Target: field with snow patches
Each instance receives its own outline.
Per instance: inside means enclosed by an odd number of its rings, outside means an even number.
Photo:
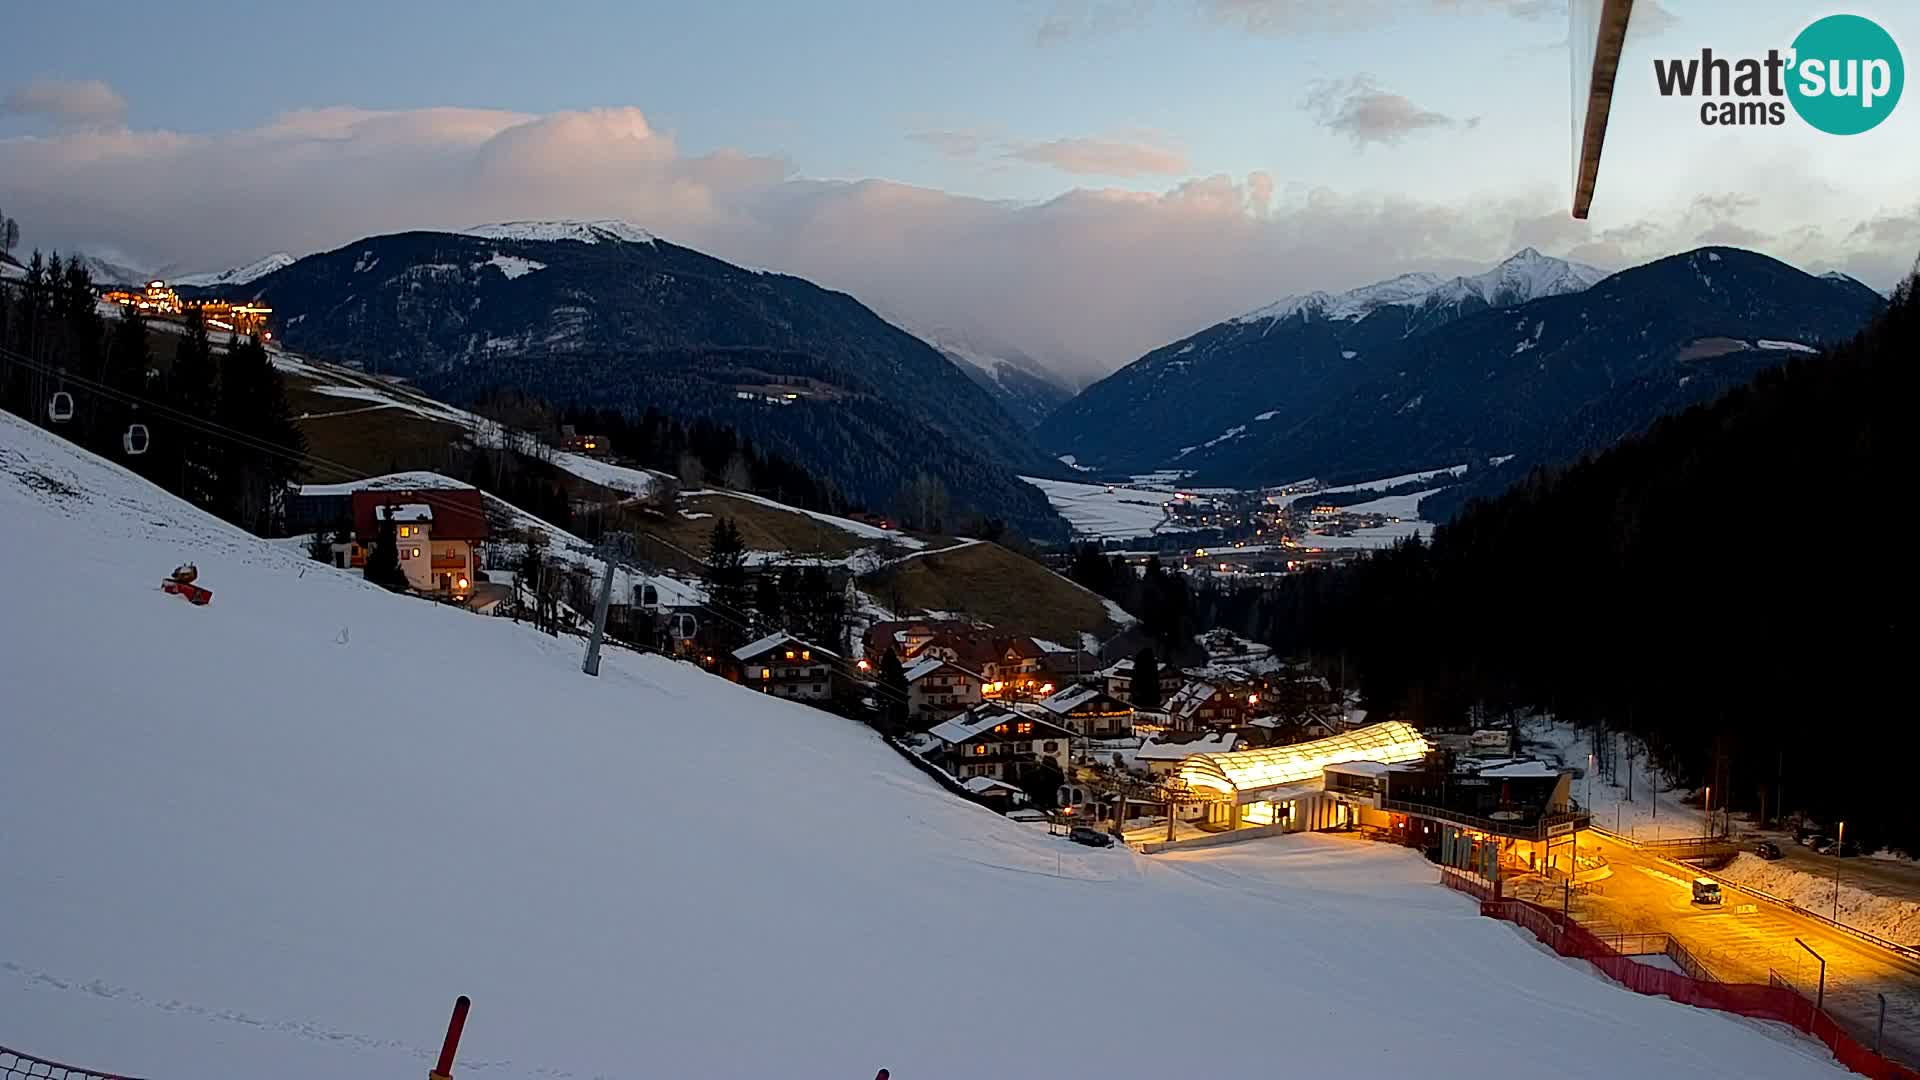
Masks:
[[[1068,520],[1077,536],[1102,539],[1127,539],[1152,535],[1156,532],[1187,531],[1185,526],[1168,523],[1164,506],[1168,499],[1167,493],[1142,488],[1088,484],[1031,477],[1021,478],[1041,489],[1055,510]]]
[[[1433,481],[1441,477],[1456,478],[1464,474],[1469,468],[1463,464],[1457,466],[1411,473],[1362,482],[1321,488],[1315,494],[1335,494],[1372,489],[1385,490],[1404,484]]]
[[[578,478],[632,498],[648,495],[665,475],[649,470],[621,466],[590,456],[543,446],[522,432],[509,432],[499,424],[471,412],[427,398],[403,386],[386,383],[338,367],[275,351],[273,361],[278,370],[313,382],[306,389],[325,396],[366,403],[366,407],[397,409],[428,420],[452,424],[467,429],[474,441],[483,446],[502,447],[512,440],[515,448],[547,461]]]
[[[269,1076],[285,1080],[420,1076],[428,1067],[453,996],[475,999],[456,1077],[870,1077],[883,1065],[903,1080],[972,1076],[1137,1077],[1267,1074],[1480,1077],[1508,1062],[1536,1077],[1686,1076],[1690,1079],[1844,1076],[1821,1049],[1730,1018],[1631,993],[1559,960],[1434,882],[1433,869],[1406,850],[1310,835],[1162,858],[1073,846],[948,796],[856,724],[739,688],[665,659],[611,651],[597,680],[579,674],[579,642],[384,591],[216,522],[107,463],[0,414],[0,559],[20,568],[0,615],[0,746],[0,1043],[93,1067],[158,1078]],[[191,558],[215,599],[200,609],[158,591],[160,575]],[[1116,988],[1142,987],[1152,1005],[1120,1007]],[[1154,992],[1170,969],[1183,993]]]

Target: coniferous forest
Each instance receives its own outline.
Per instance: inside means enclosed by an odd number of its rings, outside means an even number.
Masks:
[[[306,443],[288,408],[283,381],[257,339],[245,338],[218,352],[197,319],[165,339],[136,314],[109,323],[98,312],[95,285],[79,260],[43,259],[37,250],[27,264],[25,278],[0,289],[0,405],[130,469],[202,508],[260,535],[274,535],[280,524],[287,482],[304,475]]]
[[[1728,793],[1735,811],[1806,812],[1826,823],[1843,819],[1865,849],[1882,842],[1920,851],[1920,820],[1907,803],[1911,709],[1902,647],[1912,620],[1898,543],[1899,467],[1911,461],[1911,363],[1920,350],[1920,299],[1910,278],[1886,312],[1849,344],[1775,368],[1716,401],[1659,421],[1643,434],[1564,469],[1539,470],[1498,498],[1474,501],[1426,543],[1411,542],[1340,567],[1288,577],[1272,592],[1196,596],[1201,618],[1259,634],[1281,651],[1344,667],[1374,710],[1441,727],[1458,726],[1472,706],[1549,709],[1570,720],[1599,722],[1642,738],[1675,781]]]

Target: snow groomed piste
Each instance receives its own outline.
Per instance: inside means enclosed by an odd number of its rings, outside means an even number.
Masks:
[[[579,643],[393,594],[205,516],[104,460],[0,413],[0,558],[21,567],[0,623],[0,1045],[158,1080],[254,1075],[290,1080],[418,1076],[432,1066],[451,995],[475,1000],[454,1076],[500,1078],[566,1075],[868,1078],[882,1062],[903,1080],[984,1075],[1158,1077],[1192,1073],[1199,1039],[1207,1074],[1326,1073],[1480,1078],[1507,1062],[1535,1076],[1844,1077],[1810,1039],[1631,992],[1550,954],[1435,882],[1434,869],[1411,852],[1308,835],[1156,858],[1080,847],[955,799],[912,770],[865,728],[656,657],[608,651],[598,680],[581,676]],[[193,562],[220,602],[196,607],[154,588],[156,569]],[[211,672],[194,694],[155,693],[187,672]],[[1533,1053],[1533,1033],[1551,1033],[1552,1052]]]

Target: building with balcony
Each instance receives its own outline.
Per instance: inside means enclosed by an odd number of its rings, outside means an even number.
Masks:
[[[1068,764],[1072,732],[1053,722],[992,703],[985,703],[933,727],[929,734],[940,742],[947,771],[963,781],[982,776],[1017,784],[1029,769],[1046,760],[1063,774]]]
[[[980,704],[983,676],[938,656],[925,656],[905,668],[909,713],[924,725]]]
[[[777,632],[738,648],[730,654],[727,673],[736,681],[771,695],[802,701],[819,702],[832,700],[845,677],[842,661],[837,653],[783,632]]]
[[[488,526],[481,492],[469,489],[440,489],[354,490],[348,497],[353,526],[351,539],[333,544],[335,564],[342,567],[365,567],[368,547],[382,535],[387,522],[393,526],[399,564],[411,590],[460,598],[469,597],[478,567],[477,549],[489,537]]]

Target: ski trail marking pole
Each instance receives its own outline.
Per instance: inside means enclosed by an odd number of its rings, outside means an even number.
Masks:
[[[461,1037],[471,1003],[467,996],[462,995],[456,999],[436,1068],[430,1074],[429,1080],[450,1080],[458,1044]]]

